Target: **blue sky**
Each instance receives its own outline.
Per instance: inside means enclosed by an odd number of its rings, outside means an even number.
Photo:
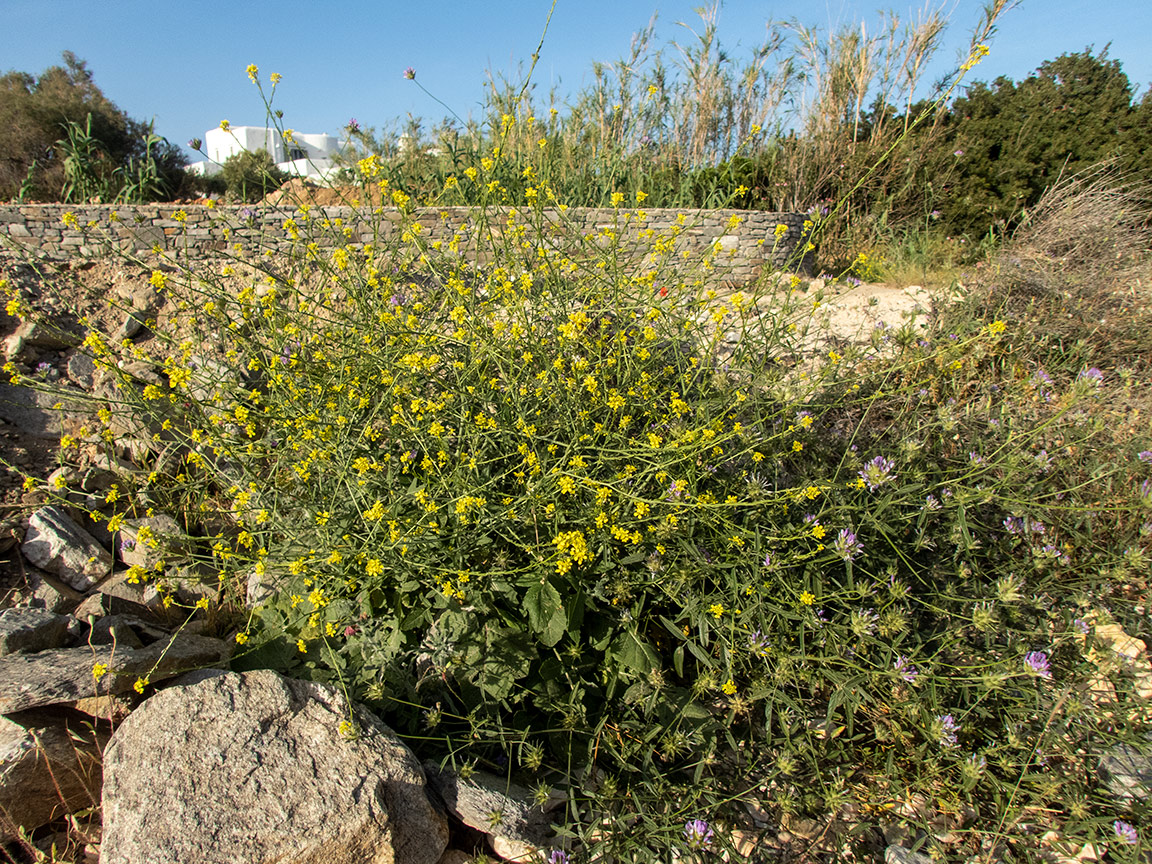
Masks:
[[[411,114],[435,122],[447,112],[402,76],[405,67],[414,67],[421,83],[460,115],[478,114],[489,71],[517,80],[538,43],[552,0],[443,0],[439,3],[381,0],[182,2],[143,0],[0,0],[0,71],[19,70],[37,74],[70,50],[87,62],[103,92],[135,119],[155,119],[157,132],[180,144],[227,119],[234,125],[264,125],[264,108],[244,69],[256,62],[265,81],[272,71],[284,75],[275,99],[287,126],[300,131],[338,134],[351,116],[367,126],[386,126]],[[1046,59],[1106,44],[1141,94],[1152,80],[1152,1],[1137,0],[1023,0],[1003,17],[989,57],[972,73],[972,80],[991,80],[1000,74],[1021,80]],[[658,11],[656,43],[692,36],[676,22],[699,25],[694,9],[705,0],[558,0],[534,77],[541,95],[554,86],[564,95],[590,81],[592,61],[610,62],[627,54],[632,36]],[[803,23],[825,28],[862,21],[874,27],[881,7],[911,18],[924,5],[903,0],[810,0],[806,2],[728,0],[719,11],[719,39],[735,58],[744,58],[764,37],[766,20],[796,17]],[[943,0],[952,23],[932,74],[942,74],[954,63],[981,11],[982,0]]]

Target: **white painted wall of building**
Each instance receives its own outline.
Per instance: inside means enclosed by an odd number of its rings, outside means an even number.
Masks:
[[[228,130],[217,128],[209,130],[204,135],[204,151],[210,158],[189,164],[187,171],[208,176],[221,172],[224,161],[232,156],[245,151],[252,152],[262,149],[266,150],[280,169],[288,174],[325,184],[337,168],[332,158],[341,151],[341,142],[333,136],[323,133],[293,133],[291,142],[286,142],[277,130],[265,127],[243,126],[230,126]]]

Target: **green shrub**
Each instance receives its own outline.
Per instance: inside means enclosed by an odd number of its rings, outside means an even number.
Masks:
[[[176,313],[150,344],[117,343],[95,330],[84,343],[124,401],[108,405],[88,441],[62,440],[68,459],[89,443],[112,443],[117,412],[149,426],[164,457],[93,512],[112,528],[145,505],[177,514],[198,539],[195,556],[229,585],[237,669],[265,667],[340,685],[375,708],[423,754],[466,769],[478,764],[565,797],[562,840],[583,860],[648,860],[734,848],[752,807],[794,834],[817,825],[795,854],[876,856],[878,830],[899,818],[942,855],[1027,860],[1040,854],[1037,820],[1075,844],[1108,842],[1113,820],[1143,825],[1147,804],[1110,798],[1096,768],[1101,749],[1147,731],[1147,704],[1132,673],[1109,661],[1108,627],[1144,628],[1133,599],[1147,597],[1152,492],[1146,431],[1119,434],[1114,412],[1146,397],[1147,367],[1101,363],[1091,342],[1041,340],[1050,323],[1017,298],[1021,283],[999,279],[920,326],[877,327],[864,345],[821,345],[817,324],[823,302],[776,273],[735,294],[713,255],[685,260],[677,250],[689,223],[649,233],[643,211],[623,208],[591,238],[552,230],[565,213],[544,183],[512,192],[505,157],[493,152],[441,194],[473,196],[473,226],[446,243],[427,243],[409,195],[387,187],[379,159],[360,165],[365,195],[389,192],[394,208],[363,213],[372,243],[351,243],[337,222],[305,205],[282,214],[290,247],[269,269],[260,253],[152,274]],[[1137,212],[1121,220],[1125,266],[1149,261]],[[175,559],[127,578],[154,580],[169,597]],[[163,369],[160,383],[132,378],[141,361]],[[1059,305],[1070,295],[1030,287],[1029,294]],[[270,595],[252,610],[242,598],[262,584]],[[1115,695],[1098,707],[1103,680]]]
[[[229,197],[234,200],[251,203],[258,202],[266,195],[277,189],[289,179],[289,175],[279,169],[266,150],[262,148],[253,152],[243,151],[228,157],[223,164],[221,173]]]

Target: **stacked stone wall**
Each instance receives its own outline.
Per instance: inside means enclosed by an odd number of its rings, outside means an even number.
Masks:
[[[722,279],[736,283],[752,281],[767,269],[810,274],[812,254],[806,239],[804,214],[730,210],[706,210],[571,208],[547,210],[539,214],[507,207],[489,211],[479,221],[475,210],[463,207],[427,207],[405,212],[392,208],[371,209],[346,206],[312,206],[302,210],[278,205],[84,205],[30,204],[0,206],[0,246],[23,248],[49,258],[97,257],[119,252],[145,255],[162,253],[171,258],[189,260],[236,253],[286,252],[293,246],[288,220],[302,229],[304,220],[313,223],[307,239],[322,246],[387,244],[416,229],[421,243],[483,259],[491,238],[517,241],[511,232],[541,217],[544,237],[561,249],[574,248],[569,241],[593,242],[601,246],[619,243],[626,253],[638,253],[649,263],[657,258],[661,238],[674,241],[672,251],[665,254],[665,263],[709,259]]]

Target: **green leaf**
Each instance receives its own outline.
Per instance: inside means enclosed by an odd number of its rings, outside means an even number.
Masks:
[[[522,606],[528,617],[530,629],[536,633],[543,633],[549,626],[556,613],[562,609],[560,593],[549,582],[545,581],[531,586],[526,593],[523,601]]]
[[[635,671],[646,673],[661,666],[659,657],[653,649],[642,640],[636,633],[629,631],[622,634],[615,640],[609,653],[623,665]]]

